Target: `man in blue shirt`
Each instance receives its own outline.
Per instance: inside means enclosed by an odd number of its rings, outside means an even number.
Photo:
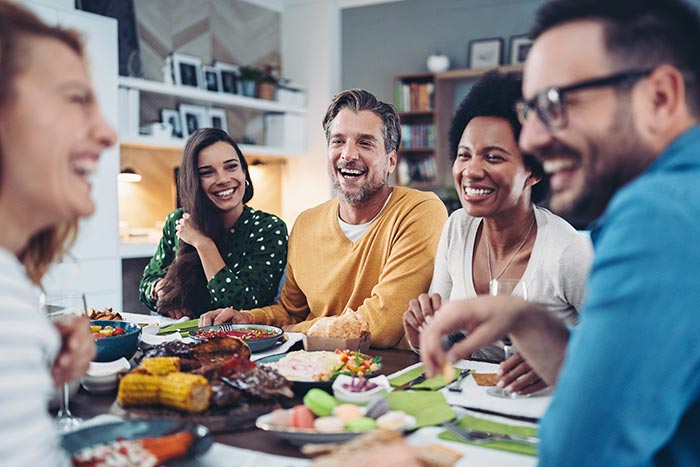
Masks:
[[[445,304],[421,336],[422,359],[430,376],[443,366],[508,333],[526,360],[555,390],[553,401],[541,424],[540,466],[605,466],[700,465],[700,255],[700,91],[700,20],[696,11],[679,0],[555,0],[540,8],[532,34],[535,40],[524,68],[523,99],[517,106],[523,123],[520,143],[524,151],[537,155],[551,176],[551,207],[558,212],[576,211],[600,217],[591,233],[596,253],[579,327],[571,331],[540,306],[512,297],[486,297]],[[448,350],[442,348],[442,337],[455,329],[467,329],[469,337]],[[502,381],[509,389],[517,391],[517,380]]]

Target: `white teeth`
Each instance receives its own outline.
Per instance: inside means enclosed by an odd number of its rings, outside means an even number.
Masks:
[[[352,169],[342,169],[340,170],[341,174],[348,176],[358,176],[363,174],[364,173],[360,170]]]
[[[215,193],[217,195],[215,196],[224,197],[231,196],[234,192],[235,190],[236,189],[233,188],[229,189]]]
[[[490,189],[476,188],[465,187],[465,192],[469,197],[476,196],[484,196],[493,192],[494,190]]]
[[[574,168],[576,166],[576,162],[574,160],[566,159],[551,159],[543,162],[543,168],[545,172],[551,174],[561,170],[565,170]]]
[[[88,177],[93,174],[97,171],[97,163],[98,162],[86,159],[80,160],[75,160],[71,162],[71,169],[78,175],[82,177]]]

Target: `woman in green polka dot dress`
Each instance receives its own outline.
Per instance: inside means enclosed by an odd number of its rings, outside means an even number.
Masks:
[[[224,307],[246,309],[269,305],[273,302],[286,264],[288,235],[285,223],[276,216],[253,209],[245,205],[253,196],[253,187],[246,160],[237,145],[225,131],[212,128],[197,130],[187,141],[179,174],[180,201],[183,207],[169,214],[166,219],[161,240],[153,257],[145,269],[140,285],[140,299],[149,309],[173,318],[185,316],[196,317],[209,310]]]

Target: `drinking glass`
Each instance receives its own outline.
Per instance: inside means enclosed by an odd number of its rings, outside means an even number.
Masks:
[[[524,281],[517,279],[492,279],[489,283],[489,294],[493,296],[501,295],[518,296],[527,300],[527,288]],[[495,397],[508,398],[528,397],[527,395],[523,395],[507,392],[505,389],[497,387],[491,387],[487,389],[486,393]],[[504,350],[504,359],[507,359],[517,352],[508,336],[502,338]]]
[[[60,320],[73,315],[87,315],[87,307],[85,295],[73,292],[69,293],[63,293],[60,292],[43,297],[44,306],[51,320]],[[83,420],[81,418],[72,415],[69,409],[69,385],[67,382],[62,385],[60,389],[59,410],[57,414],[55,422],[58,429],[63,432],[71,431],[81,424]]]

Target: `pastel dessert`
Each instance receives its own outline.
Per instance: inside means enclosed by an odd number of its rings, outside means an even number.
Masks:
[[[361,417],[349,421],[345,426],[346,430],[355,432],[360,431],[369,431],[377,428],[377,424],[375,420],[371,418],[367,417]]]
[[[362,410],[359,406],[352,404],[345,403],[343,404],[337,405],[333,411],[333,415],[343,420],[346,424],[352,420],[362,418],[364,414]]]
[[[282,409],[277,409],[270,413],[270,424],[281,427],[288,427],[292,426],[292,410]]]
[[[376,421],[377,427],[384,430],[395,431],[401,430],[406,424],[406,414],[402,411],[391,411],[379,417]]]
[[[371,418],[376,419],[390,411],[390,405],[386,398],[382,397],[378,397],[371,400],[367,405],[365,411],[365,415]]]
[[[303,405],[297,405],[290,410],[292,411],[291,418],[291,426],[295,428],[310,429],[314,429],[314,423],[315,417],[311,410],[307,406]]]
[[[345,426],[345,422],[341,419],[337,417],[332,417],[323,417],[317,418],[314,422],[314,428],[318,431],[324,433],[342,432]]]
[[[316,415],[320,417],[329,416],[332,412],[337,403],[335,399],[329,394],[322,390],[317,388],[313,388],[307,392],[303,399],[304,404]]]

